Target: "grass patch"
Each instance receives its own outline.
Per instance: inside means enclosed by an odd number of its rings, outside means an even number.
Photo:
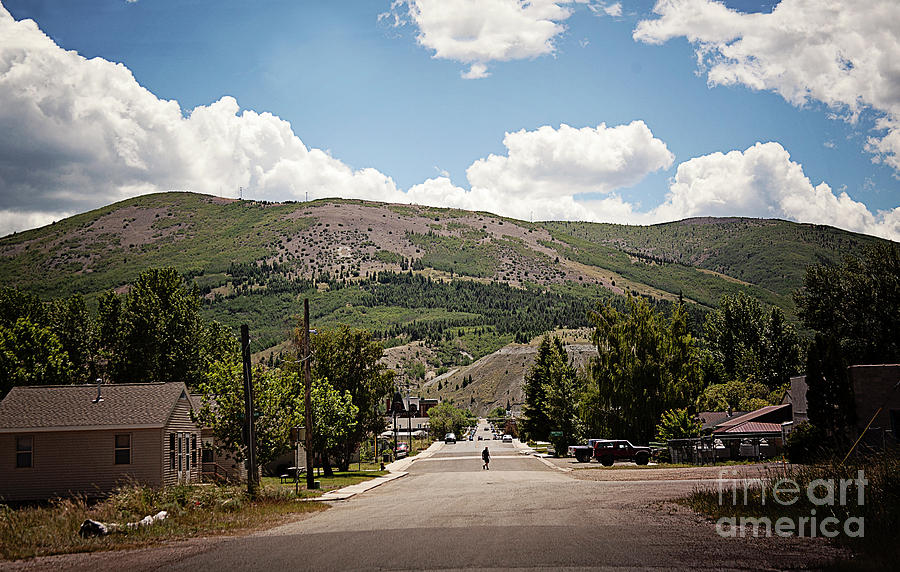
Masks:
[[[719,485],[699,488],[679,502],[723,525],[722,530],[728,530],[733,518],[739,525],[741,518],[765,519],[775,525],[782,518],[795,536],[813,536],[809,527],[816,526],[816,536],[829,536],[822,532],[836,533],[832,541],[858,552],[859,557],[851,563],[841,563],[839,568],[852,570],[891,569],[900,556],[900,458],[880,456],[861,462],[842,466],[835,463],[816,466],[795,465],[784,468],[773,468],[767,477],[749,486],[738,484],[736,495],[730,483],[725,482],[725,492],[720,500]],[[749,526],[737,527],[737,534],[751,535],[755,531]],[[858,480],[861,470],[866,482],[860,487]],[[777,486],[782,502],[778,502],[773,494]],[[766,534],[765,526],[758,525],[758,534]],[[805,533],[801,534],[801,519],[805,519]],[[833,502],[829,500],[829,487],[833,492]],[[823,520],[834,519],[823,528]],[[862,490],[863,502],[859,503],[859,491]],[[843,486],[846,494],[840,494]],[[811,520],[814,515],[815,526]]]
[[[322,475],[315,475],[314,479],[320,482],[320,488],[316,491],[307,491],[301,488],[301,496],[318,496],[325,492],[353,485],[387,474],[388,471],[374,470],[374,465],[363,463],[366,469],[355,471],[340,472],[335,471],[333,477],[326,477]],[[263,487],[280,489],[295,490],[293,481],[282,483],[279,477],[263,477],[261,483]],[[305,485],[306,479],[305,475],[301,475],[300,480],[301,485]]]
[[[120,488],[111,496],[99,502],[91,503],[82,498],[54,500],[44,505],[13,507],[0,504],[0,559],[13,560],[47,555],[134,548],[203,535],[225,534],[261,528],[279,523],[291,515],[326,510],[327,504],[299,501],[384,475],[387,471],[371,470],[376,465],[364,463],[361,471],[335,472],[333,477],[315,476],[322,486],[317,490],[306,491],[303,478],[298,496],[293,482],[282,484],[278,477],[263,477],[257,498],[251,500],[243,486],[198,485],[157,488],[133,485]],[[163,510],[169,512],[168,518],[150,526],[132,530],[126,528],[103,537],[81,538],[78,533],[83,520],[90,519],[109,524],[134,522]]]
[[[47,555],[142,547],[166,541],[184,539],[199,535],[224,534],[276,524],[289,515],[319,511],[327,507],[321,503],[299,502],[292,489],[278,486],[262,486],[256,499],[249,499],[244,488],[195,485],[161,488],[125,486],[103,501],[92,503],[80,498],[55,500],[45,505],[14,508],[0,504],[0,559],[21,559]],[[126,528],[103,537],[81,538],[77,532],[85,519],[121,524],[137,521],[162,510],[169,512],[168,518],[153,525],[132,530]],[[322,492],[303,490],[300,497],[317,496]]]

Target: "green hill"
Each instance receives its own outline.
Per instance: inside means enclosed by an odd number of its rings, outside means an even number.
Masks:
[[[695,219],[646,227],[570,222],[528,223],[481,212],[336,199],[299,203],[271,203],[226,199],[189,193],[162,193],[129,199],[43,227],[0,238],[0,284],[29,290],[46,299],[82,293],[90,302],[106,289],[124,289],[146,267],[173,266],[194,281],[204,298],[204,315],[229,325],[250,324],[256,352],[286,341],[305,297],[310,297],[313,321],[319,327],[345,323],[374,330],[390,347],[424,339],[429,347],[428,370],[465,365],[514,341],[526,342],[545,331],[560,327],[577,328],[587,325],[587,313],[600,301],[620,304],[625,291],[647,296],[664,306],[683,296],[699,319],[722,295],[742,291],[795,316],[791,294],[800,285],[806,265],[856,254],[876,239],[827,227],[757,219]]]

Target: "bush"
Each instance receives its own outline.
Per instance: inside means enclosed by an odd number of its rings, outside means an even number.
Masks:
[[[788,458],[792,463],[810,463],[822,458],[826,455],[826,437],[824,432],[809,422],[804,422],[793,429],[789,435],[785,444],[785,451]]]

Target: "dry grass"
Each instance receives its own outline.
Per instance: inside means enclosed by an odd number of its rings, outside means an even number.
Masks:
[[[21,559],[46,555],[140,547],[165,541],[189,538],[199,535],[227,534],[276,524],[289,515],[324,510],[327,506],[314,502],[302,502],[294,495],[292,487],[263,486],[256,499],[251,500],[243,488],[197,485],[156,489],[139,486],[123,487],[110,497],[100,502],[90,503],[81,498],[56,500],[40,506],[12,507],[0,505],[0,559]],[[81,538],[77,532],[85,519],[121,524],[137,521],[148,515],[153,515],[162,510],[169,512],[167,519],[146,527],[120,530],[104,537]],[[301,491],[301,496],[316,496],[322,493]]]
[[[718,485],[700,488],[679,502],[714,520],[724,517],[767,517],[773,522],[783,516],[796,522],[798,518],[817,514],[820,519],[831,516],[843,523],[852,517],[864,519],[864,534],[860,539],[840,534],[833,540],[858,552],[859,557],[850,563],[840,563],[840,569],[860,570],[892,568],[900,557],[900,459],[889,456],[879,456],[856,463],[845,465],[832,464],[811,466],[797,465],[774,469],[759,483],[750,487],[745,505],[743,488],[739,487],[735,503],[730,486],[726,486],[724,501],[720,502]],[[808,485],[819,479],[833,482],[836,503],[816,506],[807,495]],[[798,500],[794,503],[786,505],[774,501],[773,490],[778,480],[788,479],[799,484]],[[863,471],[867,482],[864,488],[864,504],[857,504],[857,490],[854,486],[848,487],[847,502],[840,502],[840,481],[858,478],[859,471]],[[828,491],[824,487],[814,487],[815,496],[822,499]]]

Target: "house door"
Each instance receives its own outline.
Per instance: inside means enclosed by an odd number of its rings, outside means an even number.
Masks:
[[[190,446],[190,433],[182,433],[182,439],[183,443],[182,448],[182,453],[184,457],[184,468],[183,483],[189,483],[191,480],[191,473]]]
[[[180,432],[176,434],[176,450],[177,472],[177,484],[186,484],[191,482],[191,444],[190,442],[191,434],[186,432]]]

